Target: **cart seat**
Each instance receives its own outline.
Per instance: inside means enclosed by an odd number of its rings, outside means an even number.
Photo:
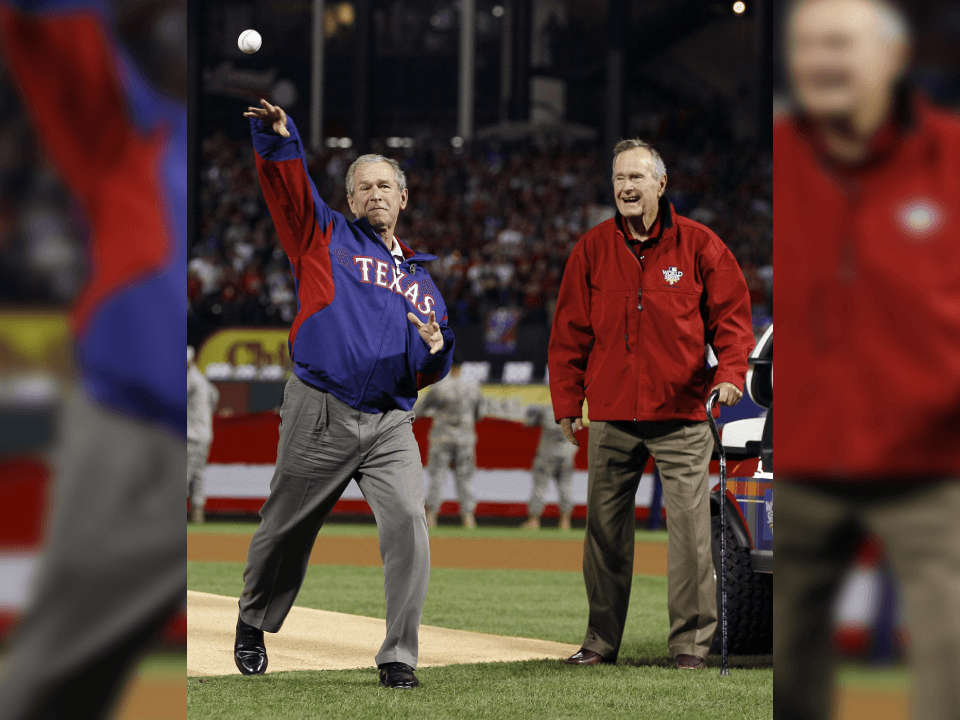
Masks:
[[[724,425],[722,431],[722,440],[726,457],[730,460],[740,460],[761,456],[761,446],[765,417],[758,417],[738,420],[729,422]]]

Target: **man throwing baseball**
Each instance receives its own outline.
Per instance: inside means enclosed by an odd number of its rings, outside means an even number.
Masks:
[[[349,167],[346,177],[347,202],[358,219],[353,223],[324,204],[306,170],[304,150],[297,128],[282,109],[261,100],[262,108],[248,108],[261,187],[280,239],[292,265],[300,308],[290,330],[289,345],[295,372],[285,387],[277,462],[269,496],[260,512],[262,520],[250,544],[236,635],[235,660],[241,674],[264,674],[268,663],[262,632],[278,632],[293,604],[304,579],[312,547],[323,522],[351,480],[356,480],[376,518],[385,573],[386,637],[376,658],[381,685],[405,690],[417,686],[418,631],[429,578],[429,551],[420,453],[411,428],[418,390],[442,378],[450,370],[454,338],[448,326],[444,302],[422,265],[436,256],[415,253],[393,235],[398,216],[409,199],[404,174],[395,161],[378,155],[362,155]]]

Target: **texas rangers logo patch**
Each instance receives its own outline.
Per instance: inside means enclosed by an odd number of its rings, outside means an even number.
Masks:
[[[673,285],[679,281],[683,275],[683,272],[678,270],[676,266],[672,266],[669,268],[662,271],[666,282]]]

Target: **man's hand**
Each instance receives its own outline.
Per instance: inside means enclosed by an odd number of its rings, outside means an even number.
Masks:
[[[290,137],[290,134],[286,127],[287,117],[284,111],[278,106],[273,106],[264,99],[261,99],[262,108],[251,107],[244,113],[244,117],[259,119],[265,126],[272,127],[274,132],[284,137]]]
[[[417,327],[419,334],[423,340],[430,348],[430,355],[435,354],[443,349],[444,345],[444,339],[439,325],[435,319],[435,312],[430,312],[427,323],[422,323],[412,312],[408,312],[407,318]]]
[[[577,418],[561,418],[560,423],[561,429],[567,440],[578,448],[580,445],[574,434],[575,432],[583,430],[582,418]]]
[[[719,390],[718,404],[726,406],[735,406],[740,400],[743,394],[734,384],[727,382],[721,382],[711,390],[711,395],[714,390]]]

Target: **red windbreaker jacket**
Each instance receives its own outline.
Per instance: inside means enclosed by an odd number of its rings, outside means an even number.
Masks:
[[[857,169],[834,166],[821,151],[814,128],[800,119],[780,120],[774,127],[776,319],[779,326],[776,371],[779,381],[775,430],[778,441],[777,472],[789,475],[853,480],[912,475],[944,476],[960,474],[960,121],[917,99],[903,98],[893,122],[876,139],[871,157]]]
[[[729,381],[742,390],[750,351],[754,345],[749,294],[743,274],[731,252],[711,229],[677,214],[669,202],[661,198],[659,215],[662,232],[659,241],[643,251],[641,260],[628,247],[620,214],[588,231],[575,246],[564,271],[549,344],[549,382],[555,418],[580,417],[585,396],[591,421],[705,420],[704,407],[710,390],[716,383]],[[717,368],[707,369],[704,346],[712,343],[720,363]]]

